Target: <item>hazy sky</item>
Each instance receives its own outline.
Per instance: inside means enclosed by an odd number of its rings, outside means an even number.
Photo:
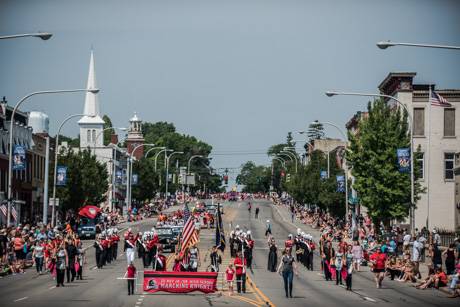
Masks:
[[[116,0],[41,1],[0,0],[0,35],[40,31],[53,32],[53,38],[46,42],[32,38],[0,41],[0,96],[5,95],[11,104],[31,91],[53,89],[82,88],[86,83],[91,45],[94,50],[102,113],[109,115],[116,126],[125,126],[135,110],[144,121],[172,121],[180,132],[193,135],[211,144],[216,152],[243,151],[259,154],[216,156],[212,164],[216,167],[235,167],[248,160],[269,164],[268,158],[263,154],[271,144],[282,142],[288,132],[303,129],[314,119],[334,122],[342,126],[357,111],[365,107],[367,99],[346,97],[328,98],[323,94],[326,89],[335,89],[373,92],[389,71],[417,71],[416,82],[436,83],[438,88],[460,88],[460,51],[399,47],[383,51],[374,46],[377,41],[386,40],[460,45],[460,1],[435,0],[387,1],[232,0],[158,0],[140,1]],[[50,116],[51,133],[55,133],[57,124],[66,115],[83,112],[84,94],[32,98],[22,110],[42,110]],[[78,131],[77,123],[68,123],[65,134],[76,136]],[[327,129],[329,137],[337,137],[338,132]]]

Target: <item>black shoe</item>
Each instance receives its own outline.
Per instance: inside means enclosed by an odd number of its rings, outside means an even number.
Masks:
[[[64,284],[62,282],[61,286],[64,287]]]
[[[291,293],[290,298],[293,298],[292,294]]]
[[[60,287],[60,284],[57,284],[56,287]]]

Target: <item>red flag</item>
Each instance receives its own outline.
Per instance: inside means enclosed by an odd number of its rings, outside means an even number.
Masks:
[[[87,205],[83,207],[82,207],[79,212],[79,215],[93,219],[101,212],[101,209],[99,207],[91,205]]]

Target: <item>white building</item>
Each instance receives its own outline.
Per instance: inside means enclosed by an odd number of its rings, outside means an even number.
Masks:
[[[101,117],[100,108],[98,97],[98,93],[87,92],[86,94],[83,114],[89,115],[81,118],[78,122],[80,129],[80,150],[90,149],[100,162],[106,164],[109,177],[109,188],[107,197],[107,201],[103,206],[108,208],[112,208],[111,204],[116,202],[118,207],[122,209],[126,189],[122,183],[117,183],[114,175],[123,171],[126,167],[126,154],[125,149],[121,149],[115,144],[104,145],[104,121]],[[97,88],[94,58],[93,51],[91,51],[89,71],[87,85],[87,89]]]
[[[414,149],[420,148],[424,156],[416,161],[421,167],[421,183],[427,190],[416,204],[415,217],[415,227],[420,228],[427,225],[429,229],[436,228],[441,228],[452,230],[460,228],[460,208],[456,205],[455,196],[455,179],[454,175],[455,161],[455,153],[460,152],[460,121],[455,119],[460,117],[460,90],[442,89],[436,89],[434,85],[431,85],[432,90],[450,102],[451,107],[430,106],[429,99],[429,84],[414,84],[413,79],[417,73],[403,72],[401,73],[390,73],[378,87],[383,94],[394,96],[407,106],[413,121],[413,127]]]

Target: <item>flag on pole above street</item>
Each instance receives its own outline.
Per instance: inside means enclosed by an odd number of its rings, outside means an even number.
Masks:
[[[452,106],[446,99],[434,91],[430,91],[430,94],[429,101],[433,106],[450,107]]]
[[[222,219],[221,214],[220,203],[218,203],[217,208],[216,230],[216,240],[215,245],[223,252],[224,252],[226,243],[225,240],[225,235],[223,227]]]

